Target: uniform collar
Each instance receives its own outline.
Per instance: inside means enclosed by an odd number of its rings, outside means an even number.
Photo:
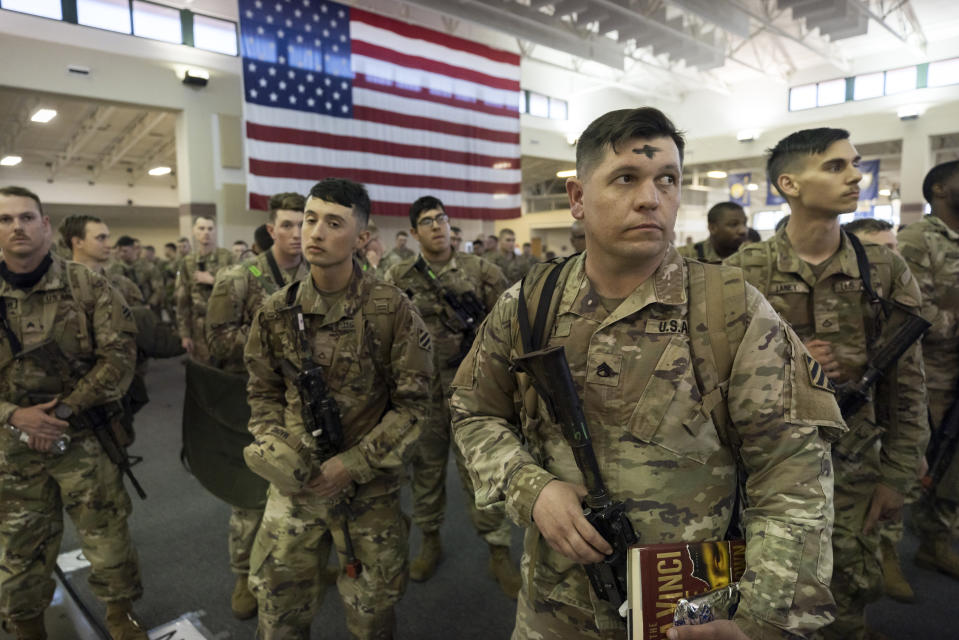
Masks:
[[[49,266],[46,271],[36,283],[28,289],[21,289],[12,285],[4,279],[0,277],[0,291],[8,294],[20,291],[25,294],[36,291],[50,291],[63,288],[66,284],[64,276],[65,271],[64,266],[65,260],[52,252],[47,255],[51,261]]]
[[[685,305],[687,301],[686,273],[683,259],[671,245],[667,250],[663,260],[652,276],[637,287],[614,312],[607,315],[600,298],[585,273],[585,253],[574,256],[570,273],[557,314],[569,313],[594,320],[607,325],[637,312],[654,303],[669,305]]]
[[[959,233],[953,230],[940,218],[931,214],[923,217],[921,220],[932,226],[938,231],[953,241],[959,241]]]
[[[342,319],[352,317],[356,312],[365,297],[366,290],[371,286],[373,279],[362,271],[357,261],[354,260],[352,277],[344,293],[330,306],[316,288],[312,277],[307,277],[299,288],[295,302],[302,307],[304,314],[317,315],[323,316],[322,326],[336,323]]]
[[[777,267],[780,272],[797,274],[811,288],[817,281],[838,273],[857,279],[861,277],[855,253],[845,231],[841,231],[841,242],[838,253],[827,259],[830,263],[824,272],[817,278],[809,264],[801,259],[791,243],[784,227],[770,239],[777,257]]]

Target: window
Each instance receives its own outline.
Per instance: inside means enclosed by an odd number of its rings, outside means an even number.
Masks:
[[[826,106],[843,103],[846,98],[846,82],[843,78],[819,83],[818,88],[817,106]]]
[[[549,118],[555,120],[566,120],[568,116],[568,105],[566,101],[550,97],[549,100]]]
[[[0,0],[0,6],[4,9],[60,20],[62,20],[62,11],[61,0]]]
[[[810,84],[791,88],[789,96],[789,110],[794,111],[812,108],[816,106],[817,100],[817,84]]]
[[[139,36],[178,44],[182,44],[182,30],[179,10],[142,1],[135,0],[133,4],[133,30],[135,35]]]
[[[131,33],[130,8],[128,0],[77,0],[77,18],[79,24],[127,34]]]
[[[854,101],[863,100],[882,96],[884,91],[884,72],[875,73],[857,76],[854,80]]]
[[[913,90],[917,88],[917,67],[914,66],[905,68],[887,71],[885,81],[885,94],[890,95]]]
[[[235,56],[237,52],[237,42],[236,25],[232,22],[194,14],[194,46],[199,48]]]
[[[784,210],[778,210],[759,211],[753,214],[752,219],[752,225],[756,230],[763,231],[770,231],[775,229],[777,223],[787,214]]]
[[[549,98],[542,94],[532,92],[528,92],[528,113],[534,116],[546,118],[549,117]]]
[[[959,58],[939,61],[930,63],[928,67],[927,84],[928,87],[936,87],[949,85],[959,83]]]
[[[527,113],[527,92],[520,90],[518,96],[519,114]]]

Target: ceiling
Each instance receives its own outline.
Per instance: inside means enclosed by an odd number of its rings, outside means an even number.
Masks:
[[[52,182],[59,181],[136,185],[146,180],[157,181],[146,172],[157,165],[170,166],[174,171],[161,179],[168,183],[175,179],[175,113],[99,102],[50,94],[23,91],[0,86],[0,155],[14,154],[23,157],[22,163],[14,168],[3,167],[8,179],[16,179],[18,174]],[[47,123],[31,122],[31,116],[38,108],[55,109],[58,115]]]

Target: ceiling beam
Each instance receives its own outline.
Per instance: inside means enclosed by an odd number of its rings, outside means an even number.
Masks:
[[[93,112],[82,121],[73,134],[62,152],[58,153],[50,166],[50,172],[49,179],[54,179],[59,171],[75,159],[82,150],[115,112],[115,106],[100,106],[95,108]]]
[[[133,186],[137,182],[148,174],[149,169],[157,165],[162,161],[175,155],[176,147],[176,139],[173,137],[157,147],[134,168],[130,173],[129,186]],[[175,169],[174,163],[170,163],[170,166]]]
[[[103,173],[111,168],[127,154],[138,142],[169,115],[165,112],[142,112],[109,146],[101,156],[100,160],[94,167],[91,179],[95,183]]]

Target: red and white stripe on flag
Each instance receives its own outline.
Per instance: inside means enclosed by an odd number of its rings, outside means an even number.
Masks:
[[[328,177],[347,178],[365,184],[373,201],[373,215],[407,216],[410,204],[423,194],[441,198],[452,218],[505,219],[519,216],[521,196],[519,94],[520,56],[466,39],[342,5],[324,3],[348,11],[352,76],[352,118],[347,118],[304,109],[264,104],[246,99],[245,108],[250,208],[266,210],[270,195],[289,190],[307,195],[314,183]]]

